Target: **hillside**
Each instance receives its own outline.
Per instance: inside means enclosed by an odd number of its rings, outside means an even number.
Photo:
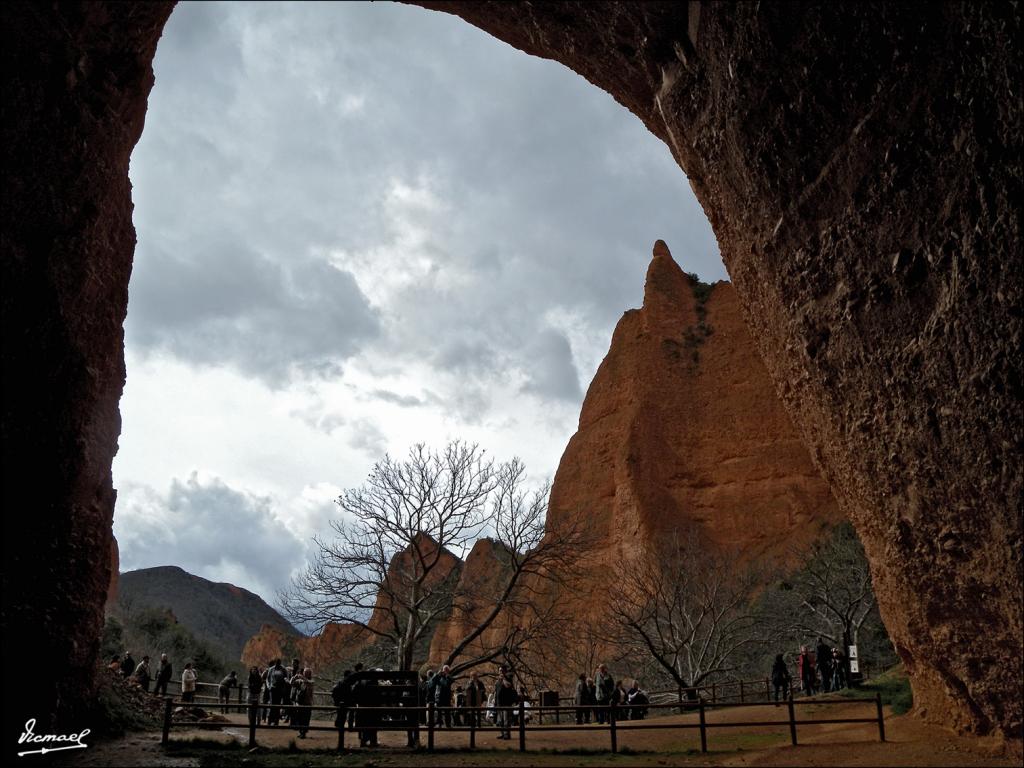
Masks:
[[[234,662],[240,660],[245,642],[267,624],[287,635],[300,635],[297,631],[258,595],[228,583],[216,583],[191,574],[176,566],[161,566],[122,573],[118,581],[118,595],[109,612],[118,617],[146,609],[169,609],[180,624],[227,661]]]

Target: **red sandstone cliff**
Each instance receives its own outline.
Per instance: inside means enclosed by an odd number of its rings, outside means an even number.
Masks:
[[[577,431],[563,454],[553,485],[548,518],[549,530],[578,512],[589,522],[596,542],[588,559],[596,570],[622,556],[641,555],[651,538],[678,527],[694,526],[712,542],[724,548],[736,548],[743,559],[784,563],[789,551],[805,547],[841,516],[838,507],[786,414],[744,325],[735,293],[728,282],[705,287],[679,269],[663,241],[657,241],[647,275],[643,308],[626,312],[615,329],[610,348],[586,394]],[[574,590],[583,602],[570,609],[567,595],[558,595],[572,613],[587,615],[607,599],[597,575]]]
[[[265,665],[270,659],[299,657],[305,663],[310,663],[315,670],[352,658],[382,638],[376,631],[387,632],[391,623],[390,612],[393,602],[389,592],[382,590],[378,595],[366,629],[360,625],[348,623],[328,623],[320,634],[312,637],[292,635],[265,624],[257,634],[250,638],[243,649],[241,660],[247,665]],[[408,582],[410,574],[415,572],[413,552],[411,546],[391,558],[387,573],[388,589],[399,593]],[[462,573],[463,561],[445,548],[440,554],[437,564],[425,580],[423,586],[429,590],[447,579],[457,579]],[[437,551],[437,542],[425,534],[419,534],[416,541],[422,556],[429,561]]]
[[[603,574],[618,557],[642,556],[651,539],[680,527],[695,526],[711,543],[737,551],[742,560],[785,564],[791,553],[804,548],[841,517],[838,507],[785,412],[744,325],[735,293],[728,282],[706,287],[684,273],[672,258],[666,245],[658,240],[647,275],[643,308],[626,312],[615,329],[608,354],[597,371],[584,402],[577,431],[564,452],[552,488],[548,518],[549,532],[579,513],[590,528],[591,545],[583,560],[588,570],[571,591],[533,581],[525,586],[558,605],[558,615],[579,620],[600,612],[609,595]],[[483,615],[488,594],[502,573],[491,542],[478,542],[462,571],[459,590],[469,596],[438,629],[431,644],[430,661],[438,664]],[[498,643],[505,626],[494,626],[469,651]]]

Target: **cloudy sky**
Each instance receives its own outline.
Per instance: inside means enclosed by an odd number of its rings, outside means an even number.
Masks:
[[[138,238],[126,330],[127,384],[121,406],[124,426],[113,473],[118,495],[114,524],[124,570],[167,564],[253,589],[269,600],[305,560],[311,534],[325,529],[340,489],[360,485],[375,460],[422,440],[437,446],[454,437],[478,442],[499,459],[521,456],[536,480],[552,475],[575,426],[584,394],[623,311],[639,305],[652,243],[663,237],[684,269],[711,281],[727,277],[707,221],[667,148],[609,96],[559,64],[530,57],[449,15],[388,3],[182,3],[174,10],[158,48],[146,127],[130,163]]]

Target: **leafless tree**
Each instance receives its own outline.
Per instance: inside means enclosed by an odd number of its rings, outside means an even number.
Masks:
[[[802,558],[804,564],[801,569],[782,581],[766,601],[773,625],[779,634],[797,639],[819,636],[844,647],[855,644],[865,623],[876,617],[876,601],[872,586],[869,566],[862,546],[851,524],[843,523],[836,527],[830,535],[816,542]]]
[[[573,533],[545,536],[544,526],[549,486],[527,492],[525,466],[517,459],[496,465],[477,446],[454,442],[438,453],[417,444],[403,462],[386,457],[375,465],[364,487],[344,492],[337,502],[349,519],[332,521],[333,539],[315,537],[316,555],[308,567],[278,599],[289,619],[323,628],[328,622],[356,624],[393,649],[399,669],[412,669],[415,656],[442,618],[457,629],[459,637],[446,659],[456,674],[489,661],[513,658],[544,629],[544,605],[530,598],[541,586],[567,577],[573,548]],[[460,581],[462,561],[476,540],[486,533],[492,536],[486,578],[474,585]]]
[[[751,598],[760,579],[752,569],[737,568],[735,560],[706,546],[693,534],[681,532],[653,546],[650,556],[617,565],[610,605],[611,616],[618,644],[626,655],[638,652],[648,655],[682,689],[696,688],[711,676],[735,670],[741,649],[758,641],[758,619]]]

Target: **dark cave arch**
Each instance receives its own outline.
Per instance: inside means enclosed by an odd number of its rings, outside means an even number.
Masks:
[[[1011,202],[1021,199],[1019,10],[1012,4],[858,4],[590,3],[439,3],[422,4],[453,13],[528,53],[560,61],[613,95],[669,146],[708,214],[755,341],[789,412],[867,548],[884,617],[912,677],[916,707],[932,719],[966,730],[1021,735],[1021,566],[1022,303],[1020,218]],[[31,716],[69,724],[80,721],[88,701],[109,570],[110,525],[114,499],[110,470],[120,428],[118,403],[124,380],[122,331],[134,243],[127,161],[143,127],[156,44],[174,4],[93,2],[42,6],[22,1],[3,5],[5,201],[3,206],[4,468],[6,516],[22,529],[5,537],[3,630],[8,654],[48,661],[15,712],[7,703],[9,730]]]

